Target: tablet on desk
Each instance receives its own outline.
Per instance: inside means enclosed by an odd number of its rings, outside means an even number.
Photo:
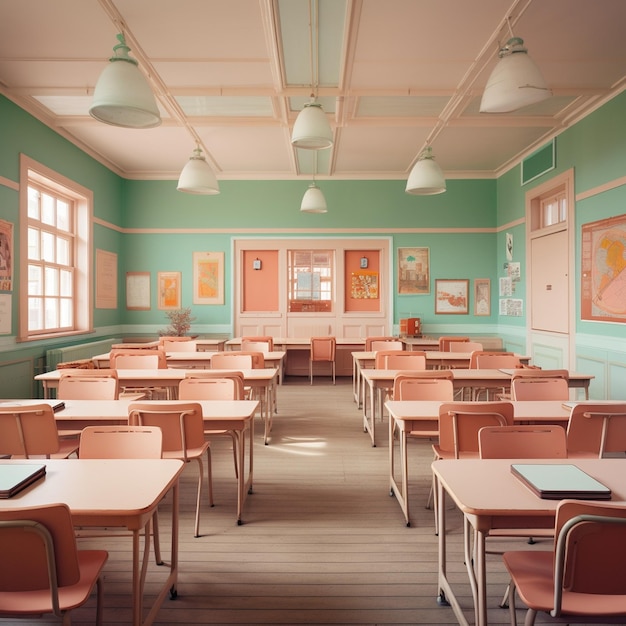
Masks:
[[[569,498],[576,499],[599,500],[611,500],[611,490],[573,464],[511,464],[511,472],[541,498],[557,500]]]
[[[0,464],[0,499],[7,499],[18,493],[34,482],[43,477],[46,472],[46,468],[45,464],[34,464],[18,463],[10,462],[12,463]]]

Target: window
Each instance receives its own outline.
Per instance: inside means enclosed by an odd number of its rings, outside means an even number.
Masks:
[[[332,302],[334,290],[334,254],[332,250],[288,250],[289,282],[289,312],[332,312]]]
[[[92,326],[91,303],[91,193],[42,166],[22,157],[22,181],[26,180],[25,191],[21,197],[20,263],[25,270],[20,275],[20,341],[90,331]]]
[[[565,192],[541,199],[541,228],[552,226],[566,221],[567,217],[567,206]]]

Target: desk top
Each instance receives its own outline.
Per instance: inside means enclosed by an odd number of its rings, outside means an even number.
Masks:
[[[511,472],[510,466],[517,460],[502,459],[464,459],[460,460],[441,460],[433,462],[432,469],[457,505],[465,514],[480,516],[521,516],[540,515],[553,516],[559,501],[543,499],[536,495],[516,477]],[[626,503],[626,459],[567,459],[542,459],[540,463],[551,464],[574,464],[591,476],[611,489],[613,496],[611,502]],[[516,461],[522,463],[529,463],[527,459]]]
[[[55,460],[45,459],[46,476],[10,499],[0,500],[0,509],[7,509],[61,502],[68,504],[76,525],[101,525],[105,520],[108,525],[142,528],[146,516],[151,515],[154,508],[170,488],[175,484],[184,467],[183,461],[171,459],[109,459],[103,460],[71,459]],[[20,463],[40,464],[42,460],[19,460]],[[9,460],[0,460],[2,464],[16,462]]]
[[[310,346],[310,337],[294,337],[292,338],[273,338],[273,342],[274,346],[281,345],[289,347],[290,346]],[[346,345],[363,346],[365,343],[365,339],[359,338],[336,338],[336,345]],[[226,341],[226,346],[240,346],[242,341],[240,337]]]
[[[497,381],[509,381],[514,370],[490,369],[461,369],[451,369],[454,382],[469,382],[474,380],[499,382]],[[393,380],[394,376],[400,371],[409,371],[407,370],[363,369],[362,376],[365,380],[372,381],[386,381]],[[569,371],[569,378],[570,382],[589,381],[595,377],[589,374],[585,374]]]

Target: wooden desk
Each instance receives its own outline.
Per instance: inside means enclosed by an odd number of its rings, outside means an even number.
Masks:
[[[259,403],[251,400],[232,401],[222,400],[196,400],[202,407],[205,429],[231,431],[235,436],[239,470],[237,482],[237,524],[242,524],[243,508],[248,494],[253,493],[254,416]],[[80,430],[89,425],[119,425],[128,423],[128,407],[132,400],[65,400],[65,409],[55,412],[55,418],[59,429]],[[4,400],[3,402],[23,405],[36,404],[47,401],[32,399]],[[248,460],[246,473],[246,445]],[[141,403],[152,403],[142,399]],[[167,403],[178,403],[174,399]],[[164,401],[158,401],[159,405]]]
[[[226,339],[222,338],[221,339],[215,338],[207,338],[205,339],[195,339],[196,347],[198,352],[207,351],[224,351]]]
[[[178,572],[178,508],[179,503],[178,480],[185,464],[178,460],[90,460],[69,459],[65,460],[45,460],[46,476],[12,498],[0,501],[0,509],[18,508],[63,502],[69,506],[76,527],[111,527],[126,528],[132,532],[133,567],[132,578],[133,625],[149,624],[153,622],[162,603],[169,592],[175,598]],[[143,615],[143,581],[142,570],[149,555],[150,533],[150,521],[159,503],[170,490],[172,491],[172,527],[170,571],[144,622]],[[146,535],[143,559],[144,565],[140,564],[140,535],[145,527]],[[0,460],[3,465],[16,462]],[[19,463],[42,463],[33,460]]]
[[[439,350],[439,342],[438,338],[428,337],[400,337],[399,340],[403,342],[407,348],[404,349],[411,351],[415,350],[418,351],[424,351]]]
[[[390,415],[389,424],[389,468],[390,494],[395,496],[405,517],[406,525],[410,526],[409,498],[408,487],[409,478],[408,473],[408,454],[407,439],[411,431],[423,430],[438,431],[439,406],[443,403],[439,401],[387,401],[385,405]],[[514,420],[519,423],[537,423],[560,424],[566,427],[572,410],[564,408],[562,401],[526,401],[524,402],[512,402],[514,409]],[[396,477],[396,454],[395,437],[398,433],[398,444],[400,460],[400,477]]]
[[[468,625],[447,577],[445,517],[446,511],[445,492],[449,495],[464,515],[465,551],[465,560],[474,597],[476,624],[482,626],[487,625],[485,539],[491,530],[497,528],[510,528],[521,521],[524,527],[553,527],[556,507],[559,501],[540,499],[517,478],[511,474],[510,467],[512,460],[438,460],[431,465],[437,480],[438,487],[439,545],[439,562],[438,573],[439,601],[450,603],[460,624]],[[626,504],[626,459],[562,459],[535,461],[543,463],[556,464],[572,463],[610,488],[613,493],[612,502]],[[476,530],[476,543],[473,555],[471,546],[472,529]]]
[[[168,369],[117,369],[120,386],[135,388],[143,388],[150,387],[161,388],[165,387],[172,390],[172,397],[176,398],[179,383],[185,376],[186,371],[194,370],[166,368]],[[274,411],[274,402],[275,396],[274,392],[278,371],[272,368],[263,368],[259,369],[253,369],[237,370],[243,372],[245,385],[251,387],[260,389],[264,399],[262,412],[265,426],[264,443],[267,445],[272,425],[272,415]],[[34,378],[43,384],[44,398],[51,398],[50,392],[57,389],[62,370],[55,370],[37,375]],[[216,372],[233,370],[212,370]]]
[[[372,440],[372,445],[376,446],[375,435],[376,415],[383,416],[383,391],[393,388],[393,380],[398,370],[363,369],[360,375],[367,385],[369,390],[369,403],[364,397],[363,406],[363,417],[364,431],[369,433]],[[470,387],[507,387],[510,383],[511,373],[516,370],[485,369],[452,369],[454,390]],[[585,390],[586,397],[588,397],[588,389],[590,381],[595,376],[573,372],[569,372],[569,388],[581,388]]]

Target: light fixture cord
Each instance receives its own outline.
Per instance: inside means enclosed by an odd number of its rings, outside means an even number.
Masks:
[[[318,12],[318,0],[309,0],[309,37],[310,59],[311,98],[316,99],[318,95],[319,83],[319,35]]]

